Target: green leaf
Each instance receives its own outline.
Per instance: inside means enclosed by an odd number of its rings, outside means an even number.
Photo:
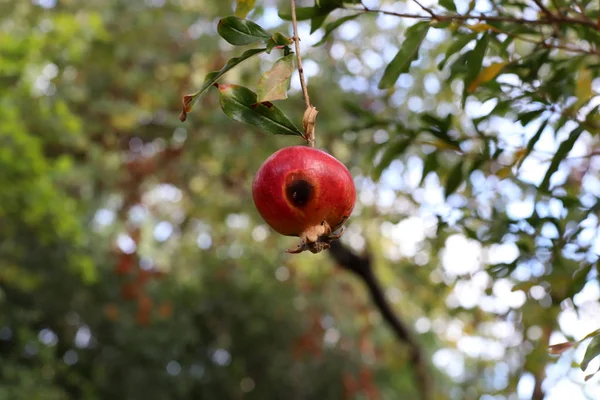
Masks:
[[[364,118],[368,120],[375,120],[376,116],[368,109],[364,108],[360,105],[351,100],[343,100],[341,104],[345,111],[354,117],[359,118]]]
[[[315,0],[315,4],[319,7],[324,8],[337,8],[342,7],[344,3],[360,3],[360,1],[358,0],[353,1],[351,0]]]
[[[240,18],[245,18],[248,14],[254,7],[256,2],[256,0],[237,0],[236,4],[235,15],[236,16]]]
[[[592,85],[593,76],[591,69],[581,68],[578,72],[576,83],[575,94],[578,100],[577,104],[583,105],[587,101],[593,96]]]
[[[573,147],[576,141],[584,130],[583,126],[580,125],[572,131],[567,139],[561,143],[556,153],[553,158],[549,167],[544,177],[539,189],[542,192],[548,192],[551,178],[553,174],[557,171],[560,164],[567,156]]]
[[[233,45],[246,45],[258,41],[268,41],[272,35],[257,24],[251,21],[238,18],[234,16],[230,16],[220,20],[218,24],[217,30],[220,36],[224,38],[229,43]]]
[[[482,70],[479,74],[470,84],[467,90],[470,93],[474,92],[477,88],[479,86],[496,78],[502,71],[506,66],[509,62],[497,62],[499,63],[494,63]]]
[[[394,160],[404,153],[413,141],[414,137],[412,136],[401,140],[389,145],[384,152],[381,159],[379,163],[375,168],[373,172],[373,177],[376,181],[380,178],[382,173],[392,162]]]
[[[431,153],[425,158],[424,163],[421,179],[419,183],[420,187],[423,183],[425,179],[429,174],[430,173],[435,171],[439,165],[439,164],[436,151],[434,151]]]
[[[474,82],[480,73],[482,68],[482,65],[489,41],[489,34],[484,34],[477,42],[476,46],[472,51],[468,53],[469,55],[467,59],[467,69],[465,81],[465,89],[463,93],[463,106],[466,99],[466,95],[470,86],[472,82]]]
[[[487,23],[476,23],[478,24],[470,25],[466,24],[465,26],[475,32],[481,33],[482,32],[486,32],[490,30],[494,30],[495,28],[489,24]]]
[[[584,371],[586,370],[591,360],[600,355],[600,336],[595,336],[591,341],[589,345],[586,350],[584,357],[580,365],[581,370]]]
[[[593,264],[589,263],[589,264],[583,266],[576,270],[573,274],[571,283],[569,286],[567,296],[571,298],[581,291],[588,281],[587,277],[592,270]]]
[[[325,26],[325,31],[324,35],[321,40],[317,43],[312,46],[314,47],[319,46],[325,43],[328,38],[332,32],[344,23],[353,19],[354,19],[362,14],[353,14],[355,15],[350,15],[339,19],[333,22],[329,23]]]
[[[244,52],[241,56],[230,59],[223,68],[217,71],[214,71],[207,74],[201,87],[195,92],[193,94],[184,96],[183,103],[183,111],[180,116],[180,120],[185,121],[187,112],[188,114],[191,110],[193,105],[207,89],[217,82],[217,80],[230,70],[244,61],[267,50],[265,48],[261,48],[259,49],[251,49]]]
[[[297,21],[307,20],[311,19],[311,34],[315,32],[322,25],[326,18],[333,10],[342,6],[341,2],[338,3],[334,2],[328,2],[325,4],[317,5],[313,7],[296,7],[296,17]],[[292,19],[291,11],[279,11],[278,16],[285,20],[291,21]]]
[[[275,135],[292,135],[303,136],[303,134],[283,112],[271,104],[257,103],[257,95],[249,89],[242,86],[234,85],[218,85],[220,102],[223,111],[226,115],[234,120],[252,125],[257,127],[264,133]]]
[[[418,51],[430,27],[429,22],[423,21],[416,24],[407,29],[405,39],[400,49],[392,61],[386,68],[383,75],[378,85],[379,89],[386,89],[392,87],[397,80],[400,74],[408,72],[409,69],[412,62],[418,58]]]
[[[492,154],[491,158],[494,160],[498,160],[500,156],[504,153],[505,149],[500,147],[497,147],[493,154]]]
[[[570,120],[570,117],[566,115],[561,114],[558,120],[554,125],[553,129],[555,133],[555,137],[556,136],[556,132],[563,128],[566,123],[566,122]]]
[[[457,10],[453,0],[440,0],[439,3],[440,5],[450,11],[456,12]]]
[[[433,28],[438,29],[445,29],[454,23],[450,20],[446,20],[448,21],[432,21],[431,23]]]
[[[506,179],[512,175],[512,167],[510,166],[505,166],[496,171],[495,176],[500,180]]]
[[[275,32],[271,37],[267,43],[267,55],[268,53],[269,55],[273,48],[278,47],[285,47],[290,45],[294,42],[293,41],[281,33],[279,32]]]
[[[478,34],[476,33],[472,33],[470,34],[466,34],[458,36],[447,49],[445,54],[445,58],[438,64],[438,69],[443,69],[448,60],[452,55],[461,50],[469,43],[473,40],[477,38]]]
[[[460,144],[448,134],[452,123],[452,114],[450,114],[444,119],[439,118],[436,116],[427,113],[422,115],[421,116],[421,120],[425,125],[423,129],[450,146],[448,147],[456,150],[460,150]]]
[[[548,124],[549,120],[550,119],[546,119],[540,126],[536,132],[531,138],[528,142],[525,150],[523,154],[519,159],[518,164],[519,168],[523,162],[531,153],[535,145],[539,140],[544,130]]]
[[[258,101],[259,103],[283,99],[287,98],[287,89],[288,91],[291,76],[294,70],[294,54],[289,54],[276,61],[270,70],[265,72],[260,78],[258,84],[257,93]]]
[[[445,189],[445,198],[447,198],[458,189],[463,180],[463,168],[464,160],[460,160],[454,167],[450,173],[446,182]]]
[[[467,60],[470,55],[470,51],[463,54],[460,54],[452,64],[449,69],[450,73],[449,77],[450,81],[454,79],[460,75],[465,75],[467,70]]]
[[[319,12],[316,13],[311,19],[311,30],[310,32],[311,34],[318,30],[325,21],[327,17],[334,9],[335,8],[318,8]]]
[[[582,339],[579,341],[587,340],[585,339],[591,338],[596,336],[600,336],[600,329],[596,329],[596,330],[591,332],[588,334]]]
[[[529,124],[532,121],[541,115],[545,110],[544,108],[540,108],[540,109],[533,110],[518,114],[516,120],[521,122],[522,125],[525,126]]]
[[[516,284],[512,287],[511,292],[523,291],[526,292],[538,283],[534,280],[530,280],[532,281],[526,281]]]
[[[475,159],[471,165],[468,170],[467,177],[471,175],[474,171],[479,169],[482,165],[488,161],[489,159],[488,155],[484,153],[485,154],[481,154],[477,157]]]
[[[296,7],[296,17],[297,21],[308,20],[310,19],[319,12],[319,7]],[[291,11],[279,11],[278,15],[281,19],[285,20],[290,21],[292,20]]]

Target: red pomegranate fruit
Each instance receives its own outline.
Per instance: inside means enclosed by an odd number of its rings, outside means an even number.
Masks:
[[[305,146],[292,146],[277,151],[268,158],[259,169],[253,181],[252,192],[255,205],[263,219],[276,231],[283,235],[300,237],[302,241],[298,248],[286,251],[293,253],[299,253],[305,250],[317,253],[330,247],[330,242],[340,237],[342,233],[334,234],[350,216],[355,204],[356,191],[352,177],[347,168],[338,160],[324,151]]]

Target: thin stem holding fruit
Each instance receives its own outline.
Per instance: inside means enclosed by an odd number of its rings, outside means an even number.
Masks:
[[[300,40],[298,32],[296,12],[296,0],[291,0],[291,10],[292,22],[295,46],[299,77],[306,108],[303,119],[303,124],[305,132],[305,137],[310,147],[315,147],[315,121],[317,113],[318,112],[315,107],[311,105],[310,99],[302,65],[302,60],[300,52]]]
[[[310,100],[304,76],[304,73],[302,65],[302,60],[300,52],[300,47],[299,42],[300,40],[298,32],[296,12],[296,0],[291,0],[291,12],[293,29],[295,45],[296,55],[297,59],[300,82],[305,102],[306,108],[310,108],[311,106]]]

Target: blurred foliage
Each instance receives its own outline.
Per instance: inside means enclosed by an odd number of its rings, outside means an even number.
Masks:
[[[219,108],[219,94],[211,83],[243,85],[265,91],[263,76],[291,50],[288,2],[152,0],[38,1],[0,0],[0,399],[136,399],[195,398],[394,399],[419,397],[407,348],[384,325],[359,281],[331,263],[327,253],[285,256],[290,240],[271,233],[252,206],[250,187],[254,171],[275,149],[304,142],[300,136],[266,136],[258,129],[229,119]],[[599,342],[598,274],[600,174],[598,132],[598,19],[600,12],[595,2],[442,1],[421,7],[415,2],[321,0],[299,4],[302,44],[312,103],[318,108],[317,143],[347,165],[355,176],[360,199],[342,242],[355,251],[369,253],[396,313],[419,335],[435,385],[434,399],[516,399],[523,395],[540,400],[559,379],[570,380],[593,399]],[[272,99],[285,120],[300,127],[304,105],[293,75],[289,100]],[[257,44],[266,46],[227,72],[206,77]],[[185,123],[178,121],[182,96],[200,89]],[[218,21],[233,14],[259,25],[232,18],[218,30]],[[223,106],[225,113],[251,123],[234,109]],[[241,42],[233,29],[251,29]]]

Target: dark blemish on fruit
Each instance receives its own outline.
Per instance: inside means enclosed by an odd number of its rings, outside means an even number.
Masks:
[[[303,179],[299,179],[293,181],[287,185],[286,190],[286,195],[288,199],[294,206],[299,207],[303,207],[307,205],[311,199],[313,195],[314,189],[313,185],[309,182]]]

